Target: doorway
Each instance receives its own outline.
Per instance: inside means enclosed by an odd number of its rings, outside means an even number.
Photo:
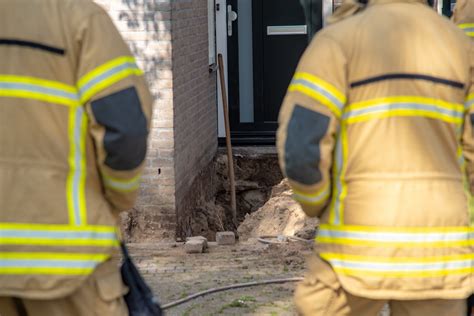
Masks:
[[[278,115],[282,101],[299,60],[308,43],[308,35],[313,31],[307,23],[302,6],[298,0],[227,0],[227,51],[229,106],[232,139],[235,144],[273,144],[275,140],[275,132],[277,128]],[[322,21],[322,7],[319,16],[314,17]]]

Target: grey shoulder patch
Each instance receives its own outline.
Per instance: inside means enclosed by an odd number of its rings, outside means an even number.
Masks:
[[[148,132],[146,118],[142,110],[140,100],[136,90],[133,86],[95,101],[91,104],[93,113],[97,122],[101,125],[105,127],[104,147],[107,154],[105,164],[115,170],[130,170],[139,166],[145,158]]]
[[[285,167],[287,176],[291,179],[306,185],[310,185],[318,183],[323,178],[319,169],[320,155],[320,142],[327,132],[329,127],[330,117],[308,109],[297,104],[293,110],[292,115],[287,128],[287,136],[285,146]]]

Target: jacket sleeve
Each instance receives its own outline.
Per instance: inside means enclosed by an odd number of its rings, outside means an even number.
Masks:
[[[474,1],[470,0],[458,0],[455,7],[452,18],[453,22],[457,24],[468,36],[474,38]]]
[[[330,173],[333,163],[333,153],[337,134],[339,129],[341,113],[346,100],[346,59],[338,43],[324,35],[318,34],[305,52],[298,66],[285,98],[280,112],[277,139],[280,166],[284,175],[288,178],[294,194],[294,199],[300,203],[307,216],[320,216],[331,196],[331,177]]]
[[[80,44],[80,50],[77,83],[81,103],[85,108],[88,120],[88,131],[93,140],[95,148],[95,159],[100,175],[105,196],[114,209],[120,211],[133,207],[138,191],[141,173],[146,153],[148,132],[150,121],[152,100],[142,72],[138,67],[129,49],[105,11],[98,9],[89,19],[80,33],[77,40]]]
[[[463,147],[463,152],[465,160],[467,177],[469,181],[469,187],[471,194],[474,194],[474,43],[471,48],[470,59],[471,66],[470,67],[470,74],[471,76],[465,104],[466,113],[464,125],[463,139],[462,143]]]

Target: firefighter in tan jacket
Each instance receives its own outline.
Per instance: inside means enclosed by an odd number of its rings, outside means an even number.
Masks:
[[[474,230],[469,224],[467,200],[462,182],[467,174],[474,192],[474,50],[470,41],[456,26],[438,15],[422,0],[370,0],[366,9],[321,31],[315,38],[300,61],[281,110],[277,142],[282,170],[289,179],[296,199],[308,215],[320,217],[321,222],[309,274],[296,290],[295,297],[298,312],[302,315],[332,315],[376,316],[384,304],[390,303],[392,316],[465,315],[467,297],[473,292]]]
[[[122,297],[127,290],[123,284],[117,266],[109,260],[117,248],[116,226],[118,212],[132,207],[135,200],[146,150],[149,120],[151,113],[151,99],[142,73],[129,50],[106,13],[90,0],[1,0],[0,6],[0,315],[9,316],[25,310],[29,316],[44,315],[52,316],[61,315],[129,315]]]

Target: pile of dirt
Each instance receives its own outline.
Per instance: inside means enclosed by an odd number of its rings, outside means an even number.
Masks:
[[[304,213],[298,203],[291,198],[292,193],[287,180],[283,180],[277,185],[273,187],[270,198],[262,207],[255,212],[246,215],[244,220],[237,229],[238,233],[241,239],[245,240],[249,238],[254,238],[262,236],[276,235],[295,236],[306,239],[311,239],[315,236],[318,223],[318,218],[308,218]]]
[[[275,151],[262,152],[257,154],[243,148],[237,148],[234,154],[234,164],[236,184],[235,184],[237,208],[237,216],[238,222],[242,221],[246,214],[253,213],[263,206],[270,197],[272,188],[280,182],[283,178],[278,163],[278,157]],[[225,208],[231,216],[229,207],[230,203],[230,191],[229,182],[227,178],[228,173],[227,168],[227,157],[224,153],[220,152],[216,159],[217,190],[215,197],[215,203]],[[231,217],[229,215],[227,229],[231,228]],[[231,230],[236,229],[233,226]]]

